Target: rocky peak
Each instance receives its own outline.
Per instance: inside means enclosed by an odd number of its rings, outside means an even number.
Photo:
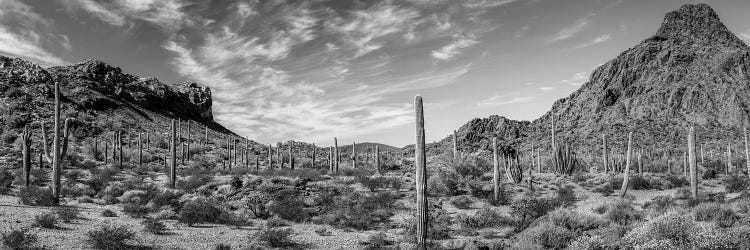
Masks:
[[[718,15],[709,5],[701,3],[702,4],[688,4],[684,5],[677,10],[667,13],[661,26],[655,36],[658,39],[672,39],[681,43],[690,42],[702,43],[706,44],[711,43],[719,43],[734,47],[742,47],[746,46],[743,42],[732,33],[728,29],[721,21]]]

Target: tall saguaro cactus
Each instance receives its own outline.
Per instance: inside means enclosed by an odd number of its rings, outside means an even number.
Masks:
[[[116,164],[115,163],[117,160],[116,152],[117,144],[117,132],[115,131],[113,131],[112,138],[112,164]]]
[[[629,132],[628,137],[628,143],[626,157],[626,164],[623,177],[623,181],[621,189],[621,197],[624,198],[626,194],[628,186],[630,167],[631,163],[632,141],[632,132]]]
[[[312,147],[313,147],[312,149],[311,164],[311,168],[315,169],[316,154],[317,148],[315,144],[313,142]]]
[[[270,143],[268,146],[268,153],[267,158],[268,156],[267,163],[267,169],[271,170],[272,168],[273,170],[272,159],[272,146]]]
[[[692,198],[697,198],[697,186],[698,182],[697,177],[697,162],[695,148],[695,140],[694,127],[690,127],[688,138],[688,148],[690,171],[690,185]]]
[[[726,174],[728,175],[732,172],[733,168],[732,163],[732,153],[731,142],[728,142],[727,149],[727,165]]]
[[[118,131],[117,140],[118,143],[119,167],[121,170],[123,167],[123,157],[122,138],[122,131]]]
[[[380,154],[380,153],[378,145],[375,145],[375,166],[378,173],[381,174]]]
[[[609,160],[608,158],[607,143],[607,139],[605,134],[602,134],[603,145],[603,149],[602,153],[603,157],[603,169],[605,173],[608,172],[608,167],[607,165]]]
[[[142,167],[143,155],[142,139],[141,135],[143,134],[139,133],[138,134],[138,143],[139,153],[138,157],[139,159],[138,161],[139,167]]]
[[[416,200],[417,206],[417,224],[416,233],[417,247],[420,249],[426,249],[426,245],[429,213],[428,208],[426,190],[426,170],[425,136],[424,123],[423,103],[421,95],[416,95],[415,100],[416,126],[415,164],[416,172],[416,186],[417,196]]]
[[[499,200],[500,186],[500,177],[499,162],[497,150],[497,138],[493,137],[492,141],[493,153],[493,174],[494,200],[497,201]]]
[[[457,131],[455,130],[453,130],[453,155],[454,159],[458,159],[459,157],[458,148],[457,144],[458,145]]]
[[[356,142],[353,142],[352,147],[352,156],[351,154],[352,162],[352,168],[356,168],[357,157],[356,152]]]
[[[339,168],[340,158],[340,154],[336,137],[334,137],[335,156],[334,161],[335,159],[335,168],[334,170],[335,174],[338,174]]]
[[[294,143],[295,142],[291,141],[289,143],[289,157],[290,169],[293,170],[294,170],[295,166],[293,152],[293,147]]]
[[[22,142],[23,172],[24,179],[24,183],[26,187],[30,186],[31,157],[30,149],[31,145],[31,139],[32,133],[30,129],[29,130],[29,125],[26,125],[21,135]]]
[[[171,127],[170,146],[170,186],[171,188],[175,188],[176,180],[176,166],[177,168],[176,156],[177,152],[176,151],[177,144],[176,143],[177,139],[176,128],[176,123],[174,119],[172,119]]]

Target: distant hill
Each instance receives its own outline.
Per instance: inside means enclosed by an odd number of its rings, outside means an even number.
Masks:
[[[600,149],[602,135],[608,136],[611,146],[620,149],[624,146],[628,130],[633,132],[636,146],[654,150],[670,149],[681,150],[685,147],[686,129],[695,125],[699,143],[707,143],[707,150],[725,148],[729,140],[735,141],[734,145],[741,145],[742,129],[750,123],[750,48],[724,25],[715,11],[706,4],[688,4],[674,11],[667,13],[661,26],[655,34],[594,70],[588,82],[567,97],[555,102],[550,111],[532,122],[516,121],[499,116],[473,120],[457,129],[460,151],[471,152],[489,148],[492,137],[498,137],[500,144],[527,149],[533,144],[550,148],[551,124],[554,115],[557,129],[557,140],[575,145],[582,151],[593,153]],[[437,143],[428,146],[428,151],[435,154],[452,150],[452,135]]]

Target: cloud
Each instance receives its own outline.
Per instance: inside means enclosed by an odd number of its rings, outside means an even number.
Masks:
[[[433,58],[444,61],[449,60],[455,56],[461,54],[462,50],[470,47],[479,43],[476,39],[469,37],[463,36],[459,36],[451,43],[445,46],[438,50],[432,52],[431,54]]]
[[[592,14],[585,17],[579,19],[573,24],[563,28],[563,29],[553,35],[547,43],[553,43],[571,38],[587,28],[591,21],[590,19],[595,15]]]
[[[494,106],[498,106],[512,104],[523,103],[530,102],[533,98],[529,96],[523,96],[518,92],[514,92],[509,94],[497,94],[489,98],[479,102],[477,105],[481,107]]]
[[[63,3],[68,11],[83,11],[89,13],[93,17],[113,26],[124,26],[130,22],[137,20],[152,24],[158,27],[165,32],[173,32],[188,26],[202,25],[210,22],[210,20],[203,19],[198,16],[187,13],[183,10],[188,6],[195,5],[183,0],[136,0],[126,1],[122,0],[108,1],[80,0],[63,0]],[[240,8],[240,11],[246,11],[247,9]]]
[[[576,86],[578,86],[582,85],[588,80],[590,72],[579,72],[572,75],[571,79],[562,80],[561,83]]]
[[[745,43],[750,42],[750,28],[748,31],[744,32],[740,32],[739,35],[742,40],[746,41],[747,42]]]
[[[611,35],[609,34],[604,34],[602,35],[597,37],[592,40],[585,43],[579,45],[573,48],[574,49],[579,49],[592,46],[597,44],[605,42],[611,39]]]
[[[67,62],[53,53],[47,48],[55,48],[55,46],[64,51],[69,51],[72,49],[66,35],[56,33],[55,27],[48,21],[37,13],[31,6],[16,0],[5,0],[0,2],[0,53],[15,57],[27,59],[46,66],[61,65]]]
[[[544,91],[549,91],[554,90],[557,88],[549,86],[544,86],[546,87],[539,87],[539,90]]]

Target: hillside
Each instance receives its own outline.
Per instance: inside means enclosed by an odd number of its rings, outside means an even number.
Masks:
[[[750,48],[732,33],[721,21],[717,13],[706,4],[685,5],[666,15],[661,26],[655,34],[595,69],[586,83],[579,89],[567,97],[554,102],[551,110],[532,122],[513,121],[499,116],[472,120],[458,129],[459,148],[463,151],[472,151],[488,148],[491,137],[497,136],[501,144],[529,149],[531,143],[550,146],[551,118],[555,116],[558,140],[574,144],[583,149],[598,150],[602,135],[607,134],[615,147],[621,148],[628,131],[634,131],[636,146],[678,149],[684,144],[685,130],[690,126],[696,126],[700,141],[705,142],[709,148],[726,147],[727,138],[741,139],[741,129],[750,123],[749,109],[750,101]],[[436,154],[452,148],[452,135],[429,147]]]

